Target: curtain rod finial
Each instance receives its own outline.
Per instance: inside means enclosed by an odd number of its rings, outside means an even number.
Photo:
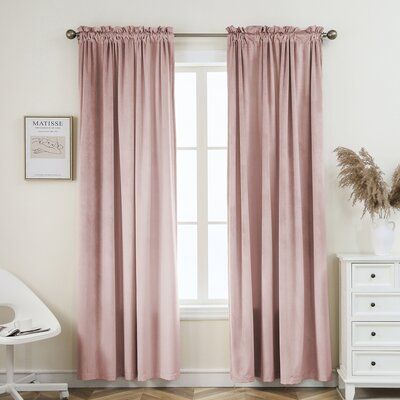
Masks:
[[[333,40],[337,38],[337,31],[335,30],[330,30],[326,33],[326,37],[331,40]]]
[[[66,32],[66,37],[69,39],[75,39],[77,37],[77,33],[72,29],[68,29]]]

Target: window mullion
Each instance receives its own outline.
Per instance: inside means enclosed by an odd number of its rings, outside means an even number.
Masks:
[[[207,190],[208,186],[207,165],[207,72],[203,69],[199,68],[197,72],[197,159],[198,207],[197,213],[198,219],[198,298],[199,302],[206,302],[208,298],[208,226],[207,222],[208,218],[208,197]]]

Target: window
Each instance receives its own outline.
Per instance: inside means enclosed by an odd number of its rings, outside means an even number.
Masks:
[[[175,86],[177,149],[177,167],[178,271],[179,295],[182,309],[201,309],[202,314],[216,315],[215,310],[226,310],[228,294],[227,254],[227,82],[226,67],[218,66],[197,66],[176,67]]]

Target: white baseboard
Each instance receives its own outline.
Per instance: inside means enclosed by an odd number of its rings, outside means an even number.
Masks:
[[[334,371],[333,380],[329,382],[322,382],[311,380],[307,380],[297,385],[282,385],[278,380],[273,382],[261,382],[257,381],[245,384],[236,384],[231,380],[229,370],[185,369],[181,371],[181,375],[179,379],[175,381],[153,380],[144,382],[130,381],[120,378],[114,381],[105,381],[101,380],[83,381],[77,379],[75,370],[64,371],[36,371],[38,381],[46,383],[58,383],[56,382],[68,383],[70,388],[81,388],[100,387],[119,388],[128,387],[132,388],[141,387],[282,387],[286,386],[307,387],[337,387],[337,375]],[[16,371],[15,375],[17,379],[33,371]],[[0,371],[0,382],[5,382],[5,371]]]

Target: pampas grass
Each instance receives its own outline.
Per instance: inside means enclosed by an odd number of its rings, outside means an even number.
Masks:
[[[351,197],[353,205],[358,202],[362,203],[364,207],[362,217],[367,213],[373,218],[377,216],[381,218],[385,218],[389,216],[392,209],[400,209],[400,164],[396,169],[393,175],[391,189],[384,180],[383,173],[369,153],[363,148],[357,153],[347,148],[339,147],[335,149],[337,155],[338,164],[340,171],[338,175],[339,185],[342,189],[347,187],[351,189]]]
[[[392,177],[392,186],[389,195],[389,200],[390,206],[398,210],[400,209],[400,164],[395,170]]]

